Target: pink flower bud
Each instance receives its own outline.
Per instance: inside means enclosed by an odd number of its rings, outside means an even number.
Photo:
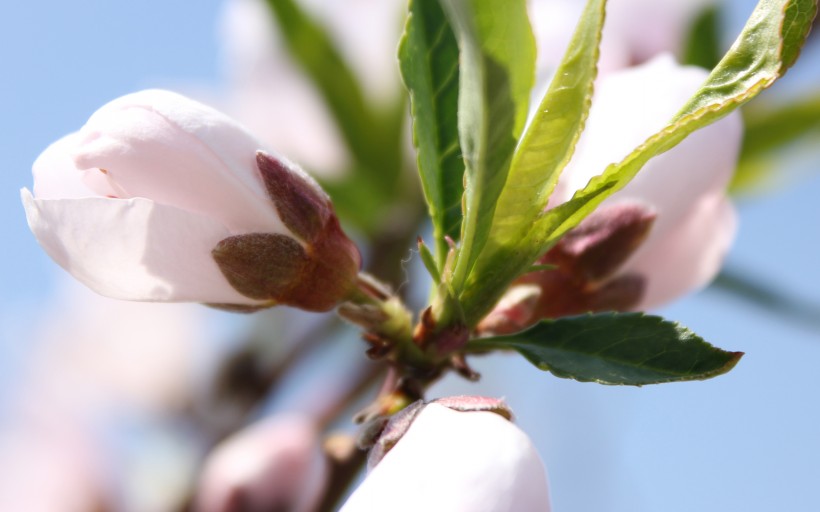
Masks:
[[[536,511],[549,512],[550,508],[545,469],[537,453],[527,436],[507,418],[494,411],[498,404],[489,407],[479,404],[477,412],[462,412],[432,402],[418,412],[403,435],[372,470],[342,508],[342,512],[408,511],[431,510],[470,512],[503,512]]]
[[[624,275],[619,273],[622,266],[647,238],[655,219],[653,210],[640,204],[625,202],[600,207],[569,232],[547,253],[538,262],[551,268],[524,274],[505,294],[493,310],[477,327],[481,333],[507,334],[519,331],[542,318],[555,318],[588,312],[629,310],[639,304],[645,289],[645,279],[638,275]]]
[[[518,331],[542,318],[554,318],[587,312],[644,310],[655,308],[707,284],[717,274],[735,233],[735,215],[725,191],[736,165],[742,133],[739,115],[735,113],[691,135],[676,147],[652,159],[625,188],[614,194],[578,226],[569,232],[538,262],[555,268],[523,275],[479,326],[480,331],[502,334]],[[550,201],[550,208],[564,202],[612,163],[618,163],[646,139],[663,128],[705,80],[706,72],[698,68],[679,66],[667,54],[640,66],[604,77],[597,86],[588,121],[571,162],[564,171]],[[537,286],[541,293],[522,296],[522,285]]]
[[[542,263],[560,265],[560,269],[576,276],[578,280],[586,282],[600,282],[612,276],[644,241],[650,232],[656,215],[651,209],[642,205],[625,202],[599,208],[563,237],[553,249],[542,259]]]
[[[646,238],[608,279],[612,280],[635,275],[646,282],[639,301],[628,309],[652,309],[707,284],[718,271],[735,233],[735,214],[726,194],[726,187],[735,169],[742,135],[740,114],[734,113],[720,121],[694,133],[676,147],[652,159],[628,185],[603,203],[602,208],[625,203],[646,205],[657,215]],[[562,175],[551,201],[551,206],[568,200],[574,192],[612,163],[619,162],[651,135],[662,129],[705,80],[707,73],[699,68],[679,66],[666,54],[644,65],[606,76],[598,83],[587,124],[572,160]]]
[[[493,310],[477,325],[477,330],[482,333],[490,333],[503,334],[515,332],[522,330],[540,316],[537,310],[543,290],[540,285],[532,284],[515,284],[508,289]]]
[[[195,510],[199,512],[216,512],[286,510],[293,512],[310,512],[314,510],[322,496],[328,475],[327,460],[320,447],[320,436],[313,422],[301,416],[276,416],[264,420],[236,434],[215,448],[206,461],[198,486]]]
[[[254,308],[283,303],[311,310],[328,310],[345,297],[354,282],[360,263],[359,253],[340,228],[327,195],[304,172],[280,158],[259,151],[264,147],[239,124],[214,109],[168,91],[148,90],[118,98],[99,109],[80,131],[54,143],[34,162],[34,194],[25,189],[21,193],[31,229],[49,255],[84,284],[107,297],[153,301],[193,301]],[[317,297],[315,279],[329,283]],[[270,269],[265,282],[248,284]]]

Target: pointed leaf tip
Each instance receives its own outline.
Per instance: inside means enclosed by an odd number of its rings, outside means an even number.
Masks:
[[[483,351],[490,349],[514,349],[523,355],[534,365],[559,377],[611,385],[641,385],[707,379],[729,372],[737,363],[744,353],[724,351],[711,345],[687,328],[662,318],[641,313],[601,313],[543,321],[524,331],[515,334],[475,340],[468,345],[468,350]]]

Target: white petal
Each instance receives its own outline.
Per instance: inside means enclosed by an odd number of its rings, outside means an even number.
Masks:
[[[127,200],[103,198],[68,199],[35,199],[27,189],[21,193],[29,225],[41,245],[53,259],[76,278],[100,294],[113,298],[143,301],[184,301],[247,304],[256,303],[235,291],[225,280],[211,255],[211,250],[221,240],[231,235],[227,228],[207,217],[139,198]]]
[[[624,266],[620,273],[633,273],[643,275],[647,280],[647,290],[636,310],[652,309],[708,284],[718,272],[734,238],[737,225],[736,213],[730,201],[720,193],[702,199],[694,204],[686,220],[661,237],[648,240],[646,245],[642,246]]]
[[[274,207],[267,195],[256,165],[256,151],[264,148],[252,135],[234,121],[216,110],[177,94],[159,90],[146,90],[115,99],[98,110],[80,131],[81,135],[74,155],[77,166],[82,169],[104,169],[121,198],[141,197],[218,218],[231,229],[241,232],[287,232],[277,217]]]
[[[491,412],[457,412],[437,404],[430,404],[420,413],[404,436],[371,472],[342,508],[342,512],[423,511],[482,512],[515,512],[528,511],[549,512],[550,508],[544,467],[528,437],[509,421]]]
[[[53,143],[39,155],[32,167],[34,182],[34,195],[39,198],[46,199],[91,197],[98,195],[111,195],[114,191],[108,190],[111,194],[100,193],[84,181],[84,172],[77,169],[73,161],[71,153],[76,146],[77,142],[80,137],[77,132],[64,137]]]

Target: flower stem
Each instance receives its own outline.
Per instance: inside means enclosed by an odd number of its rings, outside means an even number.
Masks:
[[[430,366],[430,358],[414,341],[412,315],[400,297],[392,293],[389,288],[367,274],[360,274],[357,289],[349,298],[349,302],[339,307],[338,312],[343,318],[365,329],[365,339],[383,345],[389,354],[389,359],[400,365],[406,364],[418,368],[426,368]]]

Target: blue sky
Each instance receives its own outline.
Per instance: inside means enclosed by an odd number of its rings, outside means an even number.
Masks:
[[[668,512],[728,510],[805,512],[816,510],[816,485],[820,478],[820,416],[817,365],[820,360],[820,330],[767,312],[715,289],[680,301],[662,312],[722,347],[747,353],[733,373],[711,381],[634,389],[605,387],[555,379],[509,357],[486,361],[484,392],[509,397],[522,426],[537,442],[551,475],[556,512]],[[8,385],[25,354],[38,303],[48,297],[61,270],[46,257],[28,230],[19,198],[19,188],[31,185],[30,164],[49,143],[80,126],[94,110],[114,97],[149,86],[219,87],[216,29],[219,0],[118,2],[109,0],[80,0],[73,2],[33,0],[8,4],[0,21],[0,150],[0,220],[3,243],[0,264],[0,384]],[[741,228],[728,263],[807,301],[820,305],[820,227],[820,158],[790,162],[805,174],[771,195],[740,202]],[[820,53],[815,47],[781,87],[781,93],[803,90],[818,81]],[[741,1],[735,12],[748,12],[750,3]]]

